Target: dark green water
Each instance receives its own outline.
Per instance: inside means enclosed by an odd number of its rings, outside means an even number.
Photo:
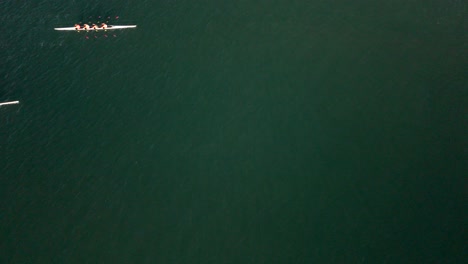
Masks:
[[[44,1],[1,1],[0,102],[19,99],[20,105],[0,107],[0,263],[461,263],[467,259],[466,204],[467,138],[467,3],[461,0],[397,1],[165,1]],[[72,25],[87,16],[120,15],[119,24],[139,24],[137,29],[117,32],[115,37],[71,32],[55,32],[52,28]]]

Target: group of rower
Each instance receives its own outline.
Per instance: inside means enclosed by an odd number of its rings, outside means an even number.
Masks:
[[[87,24],[85,24],[82,26],[78,24],[75,24],[75,29],[78,30],[85,29],[83,30],[87,30],[94,29],[92,30],[102,29],[104,30],[108,28],[107,24],[103,23],[101,23],[100,27],[95,24],[94,24],[91,26],[90,26]]]

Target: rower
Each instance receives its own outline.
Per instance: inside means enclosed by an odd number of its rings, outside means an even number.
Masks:
[[[87,24],[84,24],[83,26],[85,30],[89,30],[90,28],[91,27]]]
[[[76,24],[74,25],[76,30],[80,30],[81,28],[79,24]]]
[[[95,24],[93,24],[92,27],[95,31],[96,30],[98,29],[98,26]]]
[[[102,23],[101,26],[102,29],[106,30],[108,26],[106,25],[108,24]]]

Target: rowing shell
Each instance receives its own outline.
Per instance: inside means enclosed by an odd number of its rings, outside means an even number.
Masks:
[[[0,106],[4,105],[19,104],[19,101],[12,101],[8,102],[0,103]]]
[[[135,28],[138,26],[136,25],[108,25],[106,29],[102,28],[92,29],[94,28],[85,29],[83,28],[77,29],[74,27],[55,28],[54,29],[54,30],[63,31],[92,31],[111,30],[120,29]]]

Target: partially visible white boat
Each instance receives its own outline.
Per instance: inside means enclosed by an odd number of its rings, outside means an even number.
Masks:
[[[58,28],[54,28],[54,30],[61,31],[98,31],[113,30],[120,29],[135,28],[138,26],[136,25],[108,25],[106,29],[102,28],[92,29],[94,28],[86,29],[83,28],[77,29],[74,27],[68,27]]]
[[[9,101],[11,102],[6,102],[0,103],[0,106],[4,105],[19,104],[19,101]]]

